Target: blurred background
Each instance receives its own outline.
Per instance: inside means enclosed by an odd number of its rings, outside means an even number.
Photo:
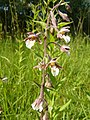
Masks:
[[[41,1],[43,5],[43,0],[37,0],[39,1],[35,0],[0,0],[0,34],[1,38],[6,37],[4,36],[9,35],[13,38],[18,35],[24,34],[27,30],[28,26],[27,27],[27,22],[31,19],[33,19],[33,12],[31,6],[31,4],[36,5],[40,3]],[[71,17],[73,21],[74,21],[72,27],[71,25],[72,32],[73,30],[72,34],[74,35],[77,34],[77,33],[90,35],[90,1],[88,0],[83,0],[85,1],[81,0],[77,1],[78,0],[66,0],[66,2],[70,2],[70,4],[72,11],[71,13],[68,13],[69,17]],[[50,4],[52,5],[53,2],[51,0]],[[57,3],[60,0],[56,0]]]

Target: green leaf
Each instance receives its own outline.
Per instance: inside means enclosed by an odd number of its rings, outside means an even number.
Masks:
[[[9,64],[10,62],[10,61],[7,57],[3,56],[0,57],[3,59],[5,59]]]
[[[50,42],[55,42],[55,38],[51,33],[50,36]]]
[[[60,107],[59,111],[61,112],[62,111],[71,103],[71,98],[66,104],[61,107]]]
[[[71,98],[66,104],[61,107],[59,106],[55,111],[53,115],[53,118],[56,118],[58,116],[59,112],[63,111],[71,102]]]
[[[58,24],[58,28],[61,28],[62,27],[70,24],[74,22],[73,21],[71,22],[62,22]]]
[[[44,0],[44,3],[47,7],[47,2]]]
[[[35,81],[33,82],[39,87],[41,87],[41,85]]]
[[[46,29],[46,23],[41,21],[33,21],[41,25],[43,29]]]
[[[51,33],[50,36],[50,42],[55,42],[55,39]],[[54,44],[50,44],[51,49],[52,51],[55,45]]]
[[[88,94],[87,97],[90,102],[90,96]]]
[[[36,53],[34,54],[38,56],[36,57],[39,57],[42,61],[43,58],[40,54]]]

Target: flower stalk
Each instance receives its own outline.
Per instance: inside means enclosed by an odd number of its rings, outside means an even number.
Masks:
[[[50,17],[50,15],[48,15],[48,17],[46,27],[46,35],[44,39],[44,64],[47,64],[45,62],[45,58],[47,54],[47,49],[46,51],[47,47],[47,41],[48,35],[47,31],[48,33],[48,28]],[[45,79],[46,71],[46,67],[43,69],[42,80],[40,93],[40,97],[44,99],[44,93]],[[42,110],[40,120],[43,120],[43,112]],[[48,12],[47,14],[49,14]]]
[[[38,98],[33,102],[31,106],[32,106],[33,109],[39,111],[40,113],[40,120],[46,120],[50,119],[48,117],[48,104],[45,98],[44,93],[44,87],[48,89],[49,88],[53,88],[52,81],[49,77],[49,73],[47,72],[48,70],[47,68],[49,67],[51,70],[52,75],[55,77],[59,74],[60,70],[60,69],[64,68],[58,64],[57,61],[57,59],[61,56],[53,58],[52,59],[52,55],[48,53],[48,48],[50,44],[54,44],[54,45],[58,46],[60,51],[63,52],[67,53],[68,55],[70,54],[69,49],[70,51],[70,47],[66,45],[61,45],[60,40],[62,41],[64,38],[64,42],[69,43],[70,41],[70,37],[66,34],[70,32],[69,28],[71,27],[65,25],[61,28],[58,27],[58,24],[56,18],[54,14],[54,12],[60,5],[64,4],[64,0],[62,0],[57,4],[51,9],[48,7],[47,10],[47,23],[45,23],[46,27],[45,29],[44,27],[45,33],[42,35],[44,35],[44,39],[43,44],[44,42],[43,49],[43,58],[41,62],[37,65],[33,67],[34,69],[37,68],[40,70],[38,71],[42,71],[41,85],[39,85],[40,87],[40,94]],[[37,43],[42,44],[42,42],[39,37],[39,36],[41,33],[42,32],[38,33],[34,33],[30,32],[28,33],[28,37],[24,40],[26,44],[26,47],[30,49],[34,46],[35,42],[39,42]],[[65,14],[59,11],[59,15],[61,16],[63,20],[70,21],[66,19],[67,15],[68,14]],[[51,41],[50,40],[49,34],[50,36],[50,34],[54,35],[54,33],[55,33],[57,40]]]

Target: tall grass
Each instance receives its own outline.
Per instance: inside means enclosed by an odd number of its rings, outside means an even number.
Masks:
[[[35,81],[40,84],[41,78],[41,73],[37,70],[33,71],[33,66],[37,65],[38,61],[36,54],[31,54],[35,52],[37,49],[37,45],[32,49],[30,50],[26,49],[24,44],[22,40],[18,40],[14,43],[12,43],[12,41],[8,39],[8,40],[4,41],[0,41],[0,77],[2,78],[7,77],[8,79],[7,81],[3,81],[3,79],[0,80],[0,107],[2,107],[3,111],[0,115],[1,119],[4,120],[38,120],[38,114],[36,111],[32,110],[31,105],[38,95],[40,87],[39,89],[38,85],[35,86]],[[89,120],[90,118],[90,39],[86,37],[84,38],[77,36],[74,40],[72,39],[70,45],[71,43],[71,54],[72,55],[68,56],[64,53],[63,56],[58,62],[63,66],[63,70],[60,73],[58,77],[54,78],[53,79],[54,87],[59,89],[49,91],[50,96],[48,95],[48,91],[46,97],[48,98],[50,115],[50,120]]]

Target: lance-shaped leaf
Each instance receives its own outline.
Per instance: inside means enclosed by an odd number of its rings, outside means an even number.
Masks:
[[[60,106],[54,111],[53,118],[57,118],[58,114],[61,114],[59,113],[67,108],[65,107],[68,107],[71,102],[71,98],[66,104],[61,107]]]
[[[60,107],[59,111],[63,111],[66,107],[68,107],[71,102],[71,98],[68,102],[61,107]]]
[[[46,23],[41,21],[33,21],[41,25],[43,29],[46,29]]]
[[[62,27],[70,24],[74,22],[61,22],[58,24],[58,28],[61,28]]]

